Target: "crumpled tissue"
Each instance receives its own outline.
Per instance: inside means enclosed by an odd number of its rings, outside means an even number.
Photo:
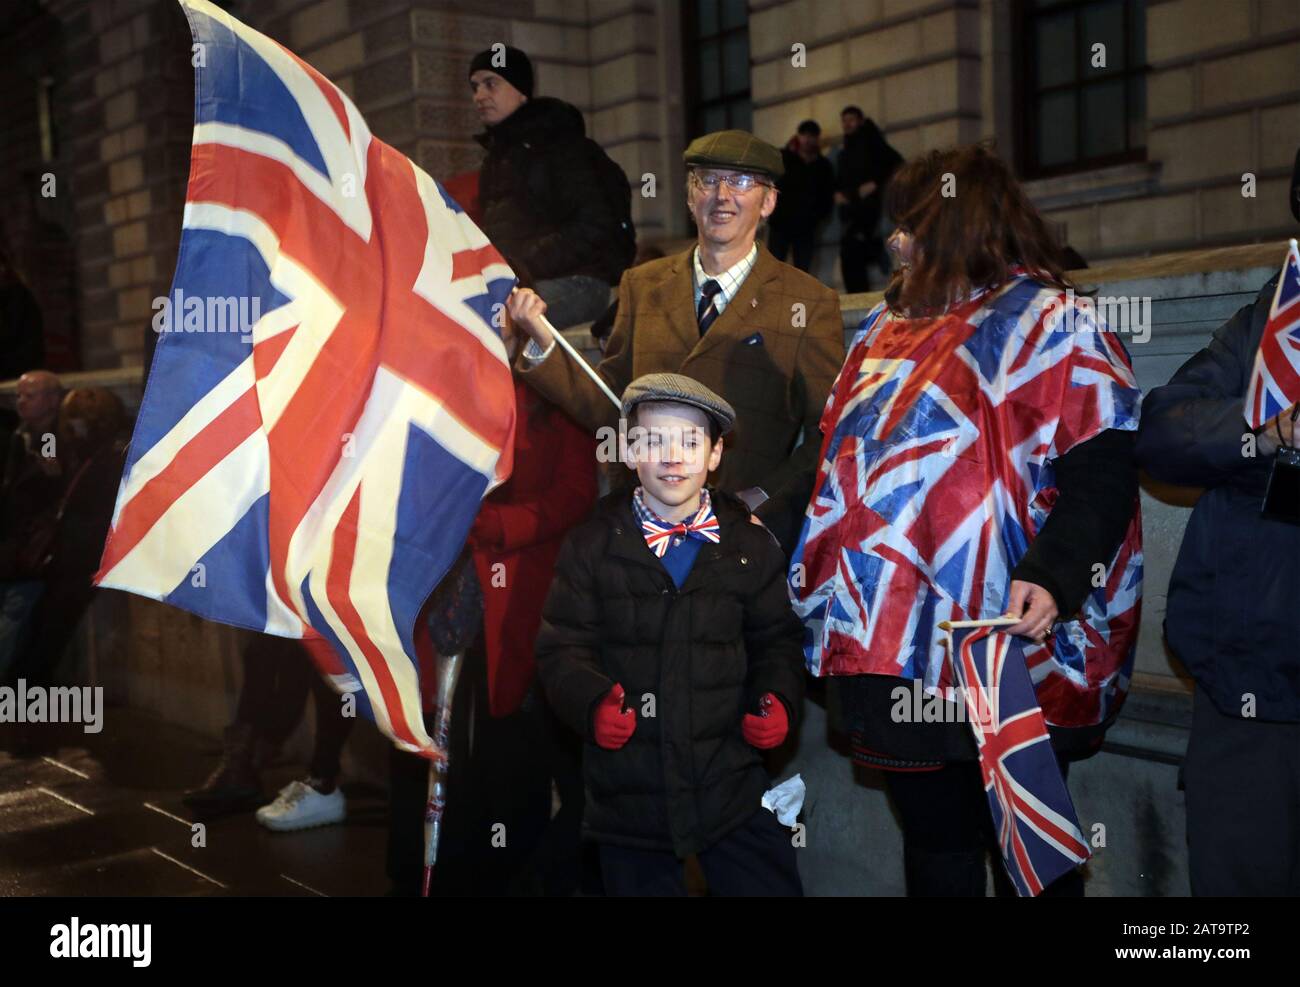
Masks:
[[[804,802],[806,787],[799,773],[777,785],[764,794],[761,801],[763,807],[773,812],[784,826],[793,827]]]

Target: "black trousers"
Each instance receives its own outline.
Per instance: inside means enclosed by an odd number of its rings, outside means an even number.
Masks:
[[[884,241],[875,231],[874,225],[870,230],[864,227],[850,226],[843,233],[840,246],[841,269],[846,294],[870,291],[869,267],[875,266],[880,268],[883,277],[887,280],[891,267]]]
[[[342,697],[329,686],[313,664],[306,649],[296,640],[263,634],[252,637],[241,656],[244,676],[235,717],[235,721],[252,725],[258,737],[270,747],[278,749],[289,737],[302,717],[308,696],[312,697],[316,715],[316,728],[312,757],[308,770],[309,777],[332,783],[338,778],[342,751],[356,718],[343,716]]]
[[[697,855],[711,894],[718,896],[803,896],[791,830],[780,823],[772,812],[760,807],[743,825]],[[600,844],[600,859],[606,894],[613,896],[686,896],[684,862],[670,851],[646,850]]]
[[[769,233],[768,246],[769,250],[777,260],[784,261],[788,253],[793,252],[793,266],[805,272],[810,270],[816,246],[816,229],[792,232],[779,230],[773,226]]]
[[[1183,772],[1186,791],[1186,815],[1191,891],[1196,896],[1300,896],[1300,723],[1270,723],[1224,715],[1198,685],[1195,693],[1192,729]]]
[[[1002,863],[978,762],[951,762],[933,771],[884,771],[886,783],[901,820],[904,839],[904,868],[908,897],[983,897],[987,894],[986,854],[993,853],[994,890],[998,898],[1017,895]],[[1077,868],[1057,879],[1040,894],[1045,897],[1078,897],[1083,895],[1083,879]],[[1060,761],[1063,777],[1069,772],[1067,762]]]

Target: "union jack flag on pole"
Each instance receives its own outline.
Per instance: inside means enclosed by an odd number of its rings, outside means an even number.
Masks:
[[[1036,896],[1047,886],[1091,856],[1053,750],[1019,641],[999,628],[1016,623],[1018,618],[944,623],[940,627],[946,631],[957,684],[964,700],[978,750],[984,787],[988,798],[995,833],[1008,874],[1021,896]]]
[[[160,336],[96,582],[166,602],[213,620],[276,635],[329,641],[363,710],[401,748],[433,756],[439,753],[422,722],[415,629],[422,604],[459,554],[482,497],[509,476],[516,408],[506,352],[493,318],[515,283],[502,257],[434,180],[393,148],[374,138],[349,98],[304,61],[205,0],[181,0],[194,38],[196,100],[190,174],[171,313]],[[241,327],[214,324],[212,299],[248,302],[256,318]]]
[[[1244,407],[1245,418],[1252,429],[1256,429],[1300,400],[1300,253],[1297,249],[1297,240],[1291,239],[1257,353]]]

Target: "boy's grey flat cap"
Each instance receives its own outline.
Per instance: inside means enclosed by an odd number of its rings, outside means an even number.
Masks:
[[[647,402],[673,402],[696,407],[703,411],[717,423],[722,434],[730,432],[735,420],[735,412],[730,404],[699,382],[682,374],[656,373],[641,376],[630,383],[622,395],[622,417],[627,418],[635,406]]]

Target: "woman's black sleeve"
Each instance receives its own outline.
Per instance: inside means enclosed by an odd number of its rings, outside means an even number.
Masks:
[[[1040,532],[1012,573],[1012,579],[1039,584],[1053,596],[1062,619],[1070,619],[1079,609],[1093,587],[1094,566],[1099,563],[1108,568],[1133,516],[1138,490],[1138,475],[1134,455],[1136,432],[1109,429],[1085,441],[1052,462],[1059,496]]]

